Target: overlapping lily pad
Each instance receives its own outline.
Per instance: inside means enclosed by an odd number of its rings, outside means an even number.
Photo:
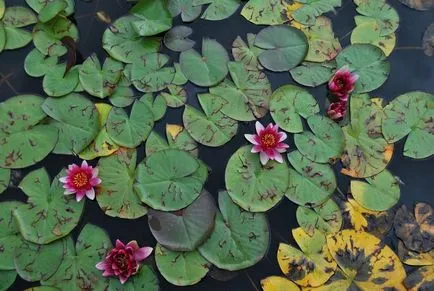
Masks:
[[[326,117],[318,115],[313,115],[306,120],[312,132],[307,131],[295,135],[294,138],[295,143],[299,151],[304,155],[313,161],[320,163],[332,162],[340,157],[343,151],[345,144],[344,135],[340,126],[330,119]]]
[[[135,149],[125,149],[121,148],[113,154],[99,160],[98,165],[100,174],[99,175],[102,181],[96,198],[100,207],[106,215],[128,219],[135,219],[145,215],[147,212],[147,208],[143,205],[133,189],[133,185],[134,181],[137,155]]]
[[[13,214],[15,210],[23,205],[23,203],[16,201],[8,201],[0,203],[0,206],[2,210],[0,213],[0,243],[2,250],[0,253],[0,278],[4,270],[15,270],[14,259],[15,248],[20,245],[23,240],[22,236],[21,236],[18,223],[15,220]],[[5,272],[4,276],[8,275]]]
[[[155,121],[157,121],[163,118],[167,110],[167,106],[166,101],[163,96],[159,95],[154,98],[153,94],[145,94],[140,98],[140,102],[141,101],[147,105],[151,110],[153,114],[154,120]]]
[[[167,105],[168,106],[172,108],[177,108],[182,106],[186,104],[187,98],[187,91],[181,86],[180,86],[172,84],[167,86],[167,88],[169,92],[161,92],[160,97],[162,97]]]
[[[303,32],[293,27],[285,25],[280,25],[278,26],[270,26],[261,30],[257,35],[255,41],[256,46],[265,50],[258,56],[261,65],[270,70],[277,72],[288,71],[301,63],[307,54],[309,45],[306,37]]]
[[[310,208],[301,206],[297,207],[296,216],[298,224],[302,227],[305,232],[312,236],[317,229],[327,234],[334,233],[340,230],[343,220],[341,210],[337,204],[331,198],[322,204],[316,207]]]
[[[113,93],[115,89],[117,84],[121,77],[123,68],[123,64],[111,58],[106,58],[106,59],[102,67],[98,58],[95,53],[88,57],[79,68],[79,77],[81,84],[86,92],[93,96],[97,97],[102,98],[109,96]]]
[[[172,149],[157,151],[149,156],[141,163],[137,166],[134,188],[141,200],[152,208],[157,210],[168,211],[175,211],[186,207],[192,203],[200,194],[207,176],[206,168],[204,169],[196,159],[188,153],[184,151]]]
[[[169,0],[168,3],[168,8],[172,16],[175,17],[181,14],[181,17],[182,21],[187,22],[191,22],[198,18],[200,15],[202,11],[202,5],[194,5],[195,0]]]
[[[346,65],[348,66],[352,72],[358,74],[359,78],[355,87],[355,92],[358,93],[370,92],[378,88],[387,80],[390,70],[390,65],[381,49],[375,46],[368,44],[355,44],[345,48],[345,49],[340,52],[336,59],[338,69]]]
[[[297,2],[304,4],[298,9],[297,9],[291,13],[292,18],[301,23],[307,25],[314,25],[316,18],[321,15],[327,12],[332,11],[337,7],[340,7],[342,4],[342,0],[297,0]]]
[[[277,255],[277,259],[282,272],[291,280],[302,286],[309,287],[315,287],[320,286],[326,282],[333,274],[337,264],[332,258],[327,248],[325,235],[321,232],[317,231],[311,236],[305,232],[302,228],[297,228],[292,230],[292,235],[299,246],[300,250],[284,243],[280,243]]]
[[[196,50],[192,49],[182,52],[179,59],[181,68],[186,78],[196,85],[205,87],[214,86],[224,79],[228,72],[227,64],[229,60],[229,57],[224,47],[215,40],[206,38],[204,38],[202,42],[202,56]]]
[[[42,285],[51,286],[66,290],[81,290],[85,289],[100,290],[105,290],[109,282],[102,277],[101,272],[95,268],[96,264],[104,259],[105,255],[112,246],[108,234],[100,228],[90,224],[85,225],[77,239],[75,246],[71,236],[66,239],[66,248],[63,260],[58,269],[49,279],[41,282]]]
[[[261,286],[263,290],[264,291],[272,291],[279,290],[292,291],[296,291],[300,290],[298,286],[290,280],[286,278],[278,276],[271,276],[261,280]]]
[[[201,18],[208,20],[216,21],[225,19],[229,17],[235,13],[242,2],[239,0],[194,0],[193,3],[195,5],[209,4],[203,13]]]
[[[166,133],[167,141],[160,137],[159,133],[152,132],[149,136],[146,142],[146,155],[150,155],[157,151],[168,149],[176,149],[183,150],[188,152],[194,156],[198,156],[198,146],[196,142],[189,134],[185,128],[179,125],[173,124],[166,124]]]
[[[336,67],[335,62],[316,63],[304,62],[301,65],[291,70],[290,73],[293,79],[298,83],[305,86],[312,87],[316,87],[323,84],[327,83],[331,78],[333,74]]]
[[[28,31],[21,28],[35,23],[36,23],[37,19],[34,13],[29,8],[20,6],[10,6],[12,7],[2,8],[2,17],[0,17],[0,53],[3,49],[10,50],[20,48],[25,46],[31,41],[32,37],[31,33]]]
[[[139,1],[130,11],[130,13],[138,17],[138,19],[133,21],[132,25],[134,29],[139,35],[144,36],[152,36],[168,30],[172,27],[172,17],[168,9],[168,0],[154,0],[152,1]]]
[[[57,64],[51,67],[45,74],[43,81],[43,88],[46,94],[50,96],[57,97],[63,96],[68,94],[74,91],[78,85],[79,79],[79,67],[77,66],[72,68],[71,70],[67,71],[67,66],[66,62],[61,64]]]
[[[127,15],[118,19],[106,29],[103,35],[102,44],[103,47],[112,58],[125,63],[133,63],[142,56],[148,53],[156,53],[160,47],[160,38],[154,37],[148,38],[140,36],[134,29],[132,23],[138,20],[138,17],[131,15]]]
[[[223,113],[233,119],[241,121],[251,121],[257,118],[261,118],[267,114],[269,106],[269,102],[272,91],[270,83],[266,75],[262,72],[258,70],[252,70],[245,67],[243,63],[237,62],[230,62],[228,66],[233,83],[227,79],[215,87],[210,88],[210,93],[216,95],[226,101],[221,110]]]
[[[41,106],[45,113],[53,119],[52,124],[58,128],[59,132],[59,139],[53,152],[60,154],[77,154],[87,147],[96,136],[99,130],[98,115],[95,105],[89,99],[79,94],[73,93],[61,98],[47,98]]]
[[[222,100],[216,96],[211,94],[199,94],[198,98],[202,108],[203,113],[191,106],[187,105],[185,107],[183,118],[184,126],[192,137],[198,142],[204,145],[215,147],[223,145],[230,141],[234,137],[238,130],[238,122],[235,120],[225,115],[222,111],[224,104],[224,100]]]
[[[136,101],[133,105],[130,116],[129,117],[123,108],[113,108],[110,112],[106,124],[107,133],[114,142],[121,146],[132,148],[137,147],[142,141],[146,140],[152,129],[154,124],[154,120],[153,113],[146,104],[141,101]]]
[[[4,102],[0,103],[0,137],[2,140],[0,155],[0,167],[7,168],[23,168],[34,164],[46,157],[52,151],[56,144],[58,137],[58,130],[54,125],[37,124],[47,116],[40,108],[44,100],[42,97],[31,95],[20,95],[11,98]]]
[[[399,15],[396,10],[385,1],[363,1],[359,3],[356,10],[360,15],[355,16],[356,25],[358,26],[364,23],[374,23],[379,29],[379,36],[386,36],[391,34],[395,32],[398,27],[399,23]]]
[[[125,86],[118,84],[119,85],[115,87],[113,92],[112,93],[109,97],[110,103],[115,106],[118,107],[126,107],[131,105],[135,101],[136,97],[136,95],[133,89],[129,86]]]
[[[244,146],[237,150],[230,159],[227,165],[225,173],[225,180],[228,193],[233,201],[246,211],[255,212],[263,212],[269,210],[278,203],[286,192],[288,186],[289,176],[289,170],[286,163],[280,163],[273,161],[268,162],[266,166],[262,166],[260,162],[259,155],[251,152],[251,146]]]
[[[383,36],[380,34],[381,32],[378,25],[374,22],[363,22],[357,26],[353,31],[351,35],[351,44],[371,44],[378,47],[383,50],[383,51],[386,56],[390,55],[395,47],[396,43],[396,37],[394,33]]]
[[[333,169],[328,165],[316,163],[303,156],[299,151],[295,151],[288,154],[288,159],[295,170],[289,168],[289,186],[285,193],[286,197],[295,203],[304,206],[318,206],[327,200],[333,193],[336,188],[336,178]]]
[[[259,64],[258,56],[263,50],[255,46],[254,44],[256,37],[256,35],[252,33],[247,33],[247,45],[243,39],[239,36],[235,39],[232,45],[232,54],[235,61],[240,62],[244,64],[248,70],[257,70],[263,67]]]
[[[42,77],[48,72],[57,64],[58,60],[57,56],[47,57],[36,49],[34,49],[26,56],[24,63],[24,68],[27,74],[33,77]]]
[[[8,290],[8,289],[14,282],[16,280],[17,274],[15,270],[0,270],[0,290]]]
[[[396,142],[408,135],[404,149],[404,155],[413,158],[425,158],[434,154],[434,150],[432,146],[434,142],[434,136],[433,132],[434,128],[433,118],[434,114],[434,96],[428,93],[416,91],[399,96],[384,108],[385,117],[382,125],[383,135],[388,142]]]
[[[270,105],[271,117],[272,115],[274,121],[285,131],[295,133],[304,131],[301,117],[307,118],[319,112],[319,105],[313,96],[305,89],[291,85],[285,85],[275,90],[271,98]]]
[[[203,257],[214,265],[221,269],[232,271],[243,269],[252,266],[262,259],[267,251],[270,240],[270,232],[268,223],[265,214],[247,212],[236,206],[226,192],[220,192],[218,200],[220,211],[217,213],[214,230],[208,240],[197,249]]]
[[[205,277],[208,272],[211,265],[208,261],[203,258],[198,251],[182,252],[172,251],[158,244],[157,245],[155,251],[156,264],[162,276],[171,283],[178,286],[184,286],[193,285],[199,282],[203,278]]]
[[[75,4],[74,0],[54,0],[49,2],[42,0],[26,0],[26,2],[33,10],[39,14],[39,17],[42,22],[46,22],[52,19],[46,19],[49,15],[54,16],[61,14],[67,16],[71,15],[75,9]],[[42,16],[43,19],[41,19],[41,14]]]
[[[84,200],[80,202],[76,201],[74,195],[63,195],[64,190],[59,178],[66,175],[66,171],[61,171],[53,180],[50,187],[50,178],[44,167],[30,173],[22,180],[19,186],[28,197],[27,204],[21,206],[14,212],[14,216],[19,225],[22,236],[28,241],[39,244],[46,244],[59,239],[67,235],[77,226],[84,208]]]
[[[178,251],[193,251],[208,238],[214,227],[214,223],[216,214],[216,207],[212,195],[205,191],[187,208],[174,212],[167,212],[151,210],[148,215],[148,220],[151,231],[159,244],[171,250]]]

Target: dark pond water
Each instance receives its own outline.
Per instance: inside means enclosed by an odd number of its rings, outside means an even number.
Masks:
[[[397,47],[389,58],[391,65],[390,79],[378,90],[370,95],[390,100],[401,94],[415,90],[419,90],[434,93],[434,58],[426,56],[420,48],[424,31],[434,20],[434,11],[421,12],[405,7],[396,0],[388,0],[390,4],[398,10],[401,20],[397,35]],[[220,282],[208,277],[193,287],[178,288],[168,283],[160,276],[160,286],[162,290],[260,290],[259,280],[267,276],[281,274],[276,258],[278,242],[290,240],[291,229],[298,226],[295,217],[296,205],[284,198],[279,205],[267,213],[272,231],[272,241],[267,257],[253,267],[240,272],[237,277],[227,282]],[[82,57],[86,58],[94,52],[102,59],[106,56],[101,44],[102,35],[107,26],[95,17],[96,11],[104,11],[114,20],[127,13],[132,4],[124,0],[98,0],[88,1],[76,0],[77,5],[74,17],[80,31],[80,39],[78,47]],[[434,180],[433,159],[413,160],[402,156],[403,142],[396,144],[395,154],[389,169],[405,183],[401,188],[402,202],[410,205],[417,201],[424,201],[434,205]],[[23,49],[0,53],[0,102],[15,95],[29,93],[44,95],[41,79],[28,77],[23,68],[23,62],[32,45]],[[95,202],[86,204],[86,209],[80,225],[76,229],[75,236],[83,225],[89,222],[100,226],[108,231],[113,241],[117,238],[126,241],[136,239],[141,244],[154,246],[156,242],[149,230],[146,217],[132,221],[110,218],[104,215]],[[212,169],[206,187],[216,198],[218,190],[225,189],[224,172],[227,161],[238,148],[246,143],[242,134],[254,131],[254,122],[241,124],[239,134],[225,146],[216,148],[200,147],[200,158]],[[244,38],[247,32],[258,32],[263,27],[252,25],[237,13],[229,19],[217,22],[198,20],[191,24],[194,31],[193,39],[200,43],[203,37],[214,38],[229,50],[234,39],[239,35]],[[354,27],[355,6],[351,0],[345,0],[343,5],[337,12],[326,15],[332,19],[335,33],[341,40],[343,47],[349,45],[349,34]],[[29,171],[36,168],[46,167],[53,177],[61,168],[73,162],[79,162],[76,158],[68,156],[51,155],[42,162],[30,168],[16,173],[16,182]],[[156,123],[157,131],[163,133],[166,123],[182,123],[182,109],[169,109],[164,119]],[[274,89],[286,84],[294,83],[288,73],[278,73],[266,72]],[[0,201],[15,199],[25,201],[25,195],[18,189],[12,188],[0,196]],[[323,113],[326,99],[326,88],[323,86],[311,91],[322,106]],[[197,106],[196,93],[204,90],[188,84],[188,103]],[[17,279],[11,290],[21,290],[36,285]],[[348,189],[349,179],[339,175],[339,187],[344,191]],[[25,0],[6,0],[8,5],[25,5]],[[178,60],[178,55],[165,50],[173,60]],[[181,24],[181,20],[177,18],[174,25]],[[267,116],[264,121],[268,123],[271,117]],[[291,135],[289,144],[293,145]]]

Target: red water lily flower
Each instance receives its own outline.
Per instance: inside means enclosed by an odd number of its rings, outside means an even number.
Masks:
[[[283,163],[283,159],[281,153],[284,153],[289,146],[283,142],[287,137],[286,133],[282,132],[279,132],[279,128],[278,125],[274,125],[271,123],[265,128],[261,123],[257,121],[256,124],[256,135],[249,134],[245,134],[245,138],[254,145],[251,151],[253,153],[260,153],[260,160],[263,166],[270,160],[275,160],[280,163]]]
[[[139,248],[139,247],[136,241],[131,241],[126,245],[117,239],[115,248],[112,249],[106,257],[104,261],[98,263],[96,266],[97,269],[104,271],[102,275],[105,277],[111,276],[115,276],[119,278],[120,282],[123,284],[127,281],[130,276],[135,275],[138,271],[140,267],[140,262],[148,258],[154,249],[150,247],[145,247]]]
[[[91,200],[95,199],[95,191],[94,187],[101,184],[101,180],[98,176],[98,168],[94,168],[88,165],[85,159],[80,166],[73,164],[69,165],[68,169],[66,170],[67,176],[59,178],[59,180],[63,185],[65,195],[69,195],[76,194],[76,201],[81,201],[85,196]]]
[[[330,104],[327,113],[328,117],[333,120],[337,120],[341,119],[345,116],[346,112],[347,102],[345,101],[339,101]]]
[[[355,89],[355,84],[359,77],[357,74],[353,73],[349,70],[348,66],[345,66],[338,70],[337,70],[332,78],[329,82],[328,86],[331,93],[336,96],[342,101],[347,101],[349,96]]]

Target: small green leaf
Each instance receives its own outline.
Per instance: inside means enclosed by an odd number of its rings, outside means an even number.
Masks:
[[[303,156],[299,151],[294,151],[287,155],[289,161],[295,170],[291,169],[289,171],[289,186],[286,192],[286,197],[296,204],[303,206],[318,206],[325,202],[333,193],[337,187],[335,174],[333,170],[329,165],[316,163]]]
[[[32,34],[29,32],[25,30],[13,27],[5,26],[4,25],[4,30],[6,42],[4,46],[5,51],[6,50],[12,50],[24,47],[25,46],[32,41]]]
[[[154,120],[155,121],[157,121],[163,118],[167,110],[167,106],[166,101],[163,97],[164,96],[158,95],[154,100],[154,98],[153,94],[144,94],[140,99],[140,101],[144,102],[151,110],[153,114]]]
[[[270,105],[270,111],[274,121],[284,130],[288,132],[294,133],[303,132],[303,126],[301,117],[307,118],[319,112],[319,105],[313,96],[305,89],[291,85],[286,85],[275,90],[271,98]]]
[[[52,1],[40,0],[26,0],[26,2],[33,10],[39,14],[45,7],[50,6],[50,4],[54,2],[54,3],[59,1],[56,0]],[[64,11],[59,11],[62,12],[62,15],[68,16],[74,13],[75,9],[75,1],[73,0],[63,0],[67,5]]]
[[[171,250],[165,248],[158,243],[155,249],[155,258],[157,267],[164,278],[169,282],[177,286],[189,286],[197,283],[206,276],[211,266],[209,262],[202,257],[198,251],[184,252],[171,251]]]
[[[232,156],[229,161],[226,168],[225,175],[226,188],[232,200],[246,211],[255,212],[263,212],[269,210],[281,200],[287,190],[289,177],[289,170],[286,163],[280,163],[273,161],[268,162],[266,166],[262,166],[259,158],[259,154],[255,153],[251,153],[251,146],[244,146],[236,151]]]
[[[176,52],[180,52],[192,49],[196,42],[188,38],[193,32],[193,31],[190,27],[186,26],[175,26],[165,34],[164,39],[164,43],[167,48],[171,50]]]
[[[68,5],[68,3],[64,0],[53,0],[53,1],[46,3],[46,5],[39,11],[39,15],[38,17],[40,21],[44,23],[50,21],[60,13],[65,10]]]
[[[68,235],[77,225],[81,217],[84,207],[85,201],[77,202],[74,195],[64,195],[64,190],[59,178],[66,176],[66,172],[62,171],[54,178],[50,187],[50,177],[44,168],[30,172],[21,182],[19,186],[28,197],[27,204],[22,205],[15,210],[14,216],[19,226],[22,237],[31,242],[39,244],[46,244],[52,242]]]
[[[137,156],[135,149],[120,149],[112,155],[100,159],[98,165],[102,182],[99,187],[99,191],[96,197],[98,204],[105,214],[114,217],[118,217],[126,219],[135,219],[144,216],[147,212],[147,208],[143,205],[133,189]]]
[[[236,134],[238,130],[238,122],[222,113],[223,100],[212,94],[199,94],[198,97],[200,104],[204,112],[203,113],[191,106],[186,105],[183,116],[184,126],[192,137],[198,142],[204,145],[214,147],[222,146],[231,140]]]
[[[144,36],[149,36],[156,35],[162,32],[169,30],[172,26],[172,17],[169,12],[168,7],[167,0],[154,0],[150,1],[146,0],[140,0],[130,11],[131,14],[140,18],[132,22],[133,27],[139,35]]]
[[[174,78],[172,82],[175,85],[181,86],[187,83],[188,81],[188,79],[187,79],[182,71],[179,63],[174,63],[175,70],[176,70]]]
[[[214,86],[224,79],[228,72],[227,64],[229,60],[228,55],[224,47],[215,40],[204,38],[202,44],[202,55],[193,49],[185,51],[180,54],[180,66],[187,79],[198,86],[207,87]]]
[[[285,25],[279,25],[277,26],[270,26],[261,30],[257,35],[255,41],[256,46],[264,50],[259,56],[259,60],[262,66],[272,71],[277,72],[288,71],[295,67],[303,61],[308,51],[308,42],[306,37],[303,32],[295,28]]]
[[[152,208],[157,210],[168,211],[175,211],[186,207],[192,203],[200,194],[207,176],[206,169],[192,156],[188,153],[180,150],[169,149],[167,150],[157,151],[149,156],[141,163],[137,166],[134,188],[141,200]]]
[[[265,256],[270,242],[270,231],[266,216],[262,213],[253,213],[245,211],[237,206],[231,199],[226,192],[220,192],[218,197],[220,212],[217,213],[214,230],[208,240],[198,248],[201,255],[208,261],[219,268],[231,271],[235,271],[253,266]]]
[[[158,278],[155,274],[151,267],[146,265],[142,265],[139,269],[138,273],[128,279],[123,285],[118,278],[110,278],[109,282],[110,284],[107,290],[110,291],[156,291],[160,290],[158,284]]]
[[[336,66],[335,62],[325,63],[314,63],[304,62],[299,66],[291,70],[290,73],[293,79],[298,83],[305,86],[312,87],[316,87],[326,83],[330,80],[333,75]]]
[[[161,92],[160,96],[165,101],[166,105],[172,108],[178,108],[185,105],[185,104],[187,100],[187,93],[185,89],[181,86],[173,85],[173,83],[166,88],[170,91],[168,92]]]
[[[136,95],[132,88],[128,86],[124,86],[118,85],[109,97],[109,100],[111,104],[117,107],[127,107],[131,105],[135,101],[136,97]]]
[[[146,140],[152,129],[154,124],[154,120],[153,113],[146,104],[140,101],[135,101],[132,108],[130,116],[129,117],[123,108],[113,108],[110,112],[106,125],[107,132],[112,140],[119,145],[130,148],[136,148],[142,141]]]
[[[10,290],[9,288],[11,287],[15,280],[16,280],[17,274],[15,270],[10,270],[6,271],[4,270],[0,270],[0,290]],[[1,0],[0,0],[0,2],[1,4]],[[0,8],[1,10],[1,6]]]
[[[57,97],[63,96],[73,92],[77,85],[79,81],[79,67],[81,66],[76,66],[67,72],[67,66],[66,62],[61,64],[57,64],[51,67],[46,73],[43,79],[43,88],[46,94],[50,96]]]
[[[42,77],[47,73],[56,65],[58,61],[58,57],[54,56],[50,57],[47,57],[36,49],[34,49],[26,56],[24,63],[24,68],[27,74],[33,77]],[[64,85],[64,82],[61,83]]]

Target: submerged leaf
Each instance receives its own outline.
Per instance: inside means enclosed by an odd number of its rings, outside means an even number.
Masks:
[[[434,266],[426,266],[419,268],[410,273],[404,281],[404,285],[411,291],[426,290],[432,290],[434,287]]]
[[[400,2],[409,7],[413,9],[424,11],[427,10],[434,8],[434,1],[430,0],[399,0]]]

